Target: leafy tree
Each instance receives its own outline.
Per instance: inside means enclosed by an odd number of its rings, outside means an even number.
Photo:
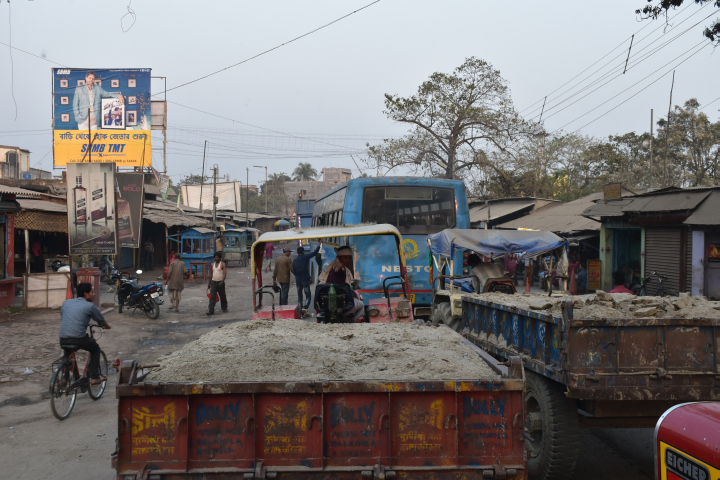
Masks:
[[[178,183],[178,185],[197,185],[208,182],[210,178],[209,176],[203,176],[195,174],[190,174],[192,175],[187,175],[181,179]]]
[[[645,19],[649,18],[656,19],[663,15],[667,18],[668,13],[670,9],[676,9],[686,2],[690,2],[692,0],[646,0],[653,5],[647,5],[640,9],[637,9],[635,13],[644,16]],[[716,45],[720,45],[720,21],[715,22],[703,30],[703,35]],[[693,0],[697,4],[713,3],[715,7],[720,8],[720,0]]]
[[[537,126],[525,122],[519,115],[512,102],[506,82],[492,66],[483,60],[471,57],[450,74],[435,73],[419,87],[417,93],[410,97],[385,94],[385,115],[394,121],[408,124],[412,128],[408,134],[398,139],[385,139],[381,145],[369,146],[365,162],[371,168],[383,168],[389,171],[401,166],[409,167],[411,171],[452,178],[457,174],[472,167],[483,167],[494,168],[493,158],[498,155],[512,155],[519,139],[538,132]]]
[[[293,172],[293,176],[292,180],[297,181],[310,181],[314,180],[317,176],[317,172],[315,168],[308,162],[299,162],[298,167],[295,168]]]

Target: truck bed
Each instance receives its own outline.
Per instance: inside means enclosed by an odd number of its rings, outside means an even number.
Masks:
[[[583,400],[667,401],[674,403],[681,401],[720,400],[720,372],[717,361],[720,354],[720,320],[701,318],[677,318],[575,319],[572,302],[564,302],[561,317],[490,302],[472,295],[463,296],[463,334],[478,346],[501,357],[520,356],[528,369],[567,385],[568,397]]]
[[[122,362],[118,383],[118,448],[113,460],[118,479],[141,478],[173,479],[208,478],[420,478],[435,479],[526,478],[522,436],[524,388],[524,375],[520,358],[512,358],[507,369],[480,349],[475,349],[501,377],[490,379],[442,379],[422,381],[340,381],[302,382],[146,383],[137,381],[137,365],[131,361]]]

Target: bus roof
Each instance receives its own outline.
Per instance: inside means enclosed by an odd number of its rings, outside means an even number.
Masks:
[[[351,183],[358,183],[364,185],[368,184],[374,186],[392,185],[394,186],[401,185],[399,186],[408,185],[439,186],[443,184],[465,185],[462,181],[453,179],[404,176],[387,176],[383,177],[363,177],[349,180],[341,184],[335,188],[321,195],[316,199],[316,203],[328,196],[347,186]]]

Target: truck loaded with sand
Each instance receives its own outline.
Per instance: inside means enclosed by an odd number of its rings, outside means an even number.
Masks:
[[[572,477],[579,446],[579,428],[614,427],[654,427],[660,415],[672,406],[684,402],[720,400],[720,371],[716,360],[720,357],[720,302],[708,301],[704,296],[655,297],[599,292],[593,295],[558,297],[494,293],[462,295],[461,334],[475,344],[499,358],[521,357],[526,371],[526,416],[524,433],[529,450],[528,471],[533,479],[563,479]]]
[[[339,479],[432,478],[440,479],[487,478],[527,479],[522,433],[524,377],[521,361],[514,356],[505,366],[449,328],[403,323],[323,324],[294,319],[259,320],[224,325],[158,361],[159,367],[148,374],[132,360],[121,365],[117,390],[119,419],[118,454],[113,460],[118,479],[139,478],[152,469],[150,478],[214,478],[335,478]]]

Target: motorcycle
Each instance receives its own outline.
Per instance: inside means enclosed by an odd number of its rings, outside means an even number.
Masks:
[[[56,260],[49,264],[49,265],[53,272],[68,272],[70,271],[70,267],[66,264],[59,260]]]
[[[159,297],[163,295],[162,284],[153,282],[143,285],[137,284],[137,277],[119,277],[118,282],[117,295],[118,313],[122,313],[124,307],[137,309],[139,308],[151,319],[157,319],[160,312],[159,306],[165,303]],[[139,270],[135,273],[139,274],[143,272]]]

